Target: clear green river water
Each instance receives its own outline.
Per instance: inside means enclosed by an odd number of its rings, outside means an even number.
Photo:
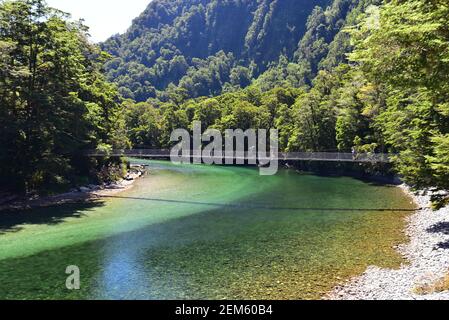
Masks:
[[[0,299],[315,299],[321,297],[344,280],[361,273],[370,265],[395,268],[404,262],[392,247],[407,240],[404,234],[405,218],[413,207],[411,200],[397,188],[372,184],[346,177],[332,178],[303,175],[291,170],[281,170],[275,177],[259,176],[257,168],[194,166],[175,166],[169,162],[148,162],[151,173],[136,182],[133,188],[98,203],[69,205],[11,213],[0,212]],[[81,289],[73,291],[66,289],[66,268],[69,264],[79,266],[81,275]]]

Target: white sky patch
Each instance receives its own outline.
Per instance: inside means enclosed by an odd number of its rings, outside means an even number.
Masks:
[[[71,14],[74,19],[84,18],[86,25],[90,27],[91,40],[95,42],[103,41],[117,33],[123,33],[130,27],[132,20],[142,13],[152,0],[47,0],[48,5]]]

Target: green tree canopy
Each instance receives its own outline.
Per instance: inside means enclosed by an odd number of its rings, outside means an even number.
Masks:
[[[0,7],[0,124],[2,131],[0,138],[0,176],[5,185],[24,192],[29,192],[50,184],[64,184],[80,176],[89,176],[95,167],[107,163],[86,158],[83,154],[85,150],[101,147],[108,149],[126,146],[124,122],[121,116],[119,100],[115,86],[107,83],[101,72],[101,66],[107,56],[99,48],[89,43],[86,36],[87,28],[80,22],[70,22],[66,14],[48,7],[43,0],[20,0],[18,1],[1,1]]]

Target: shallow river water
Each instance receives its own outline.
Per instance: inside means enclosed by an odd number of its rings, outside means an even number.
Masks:
[[[138,181],[133,188],[96,204],[71,205],[11,213],[0,213],[0,299],[313,299],[321,297],[339,283],[352,276],[362,273],[368,265],[397,268],[403,260],[392,247],[407,240],[402,232],[405,225],[404,219],[413,207],[410,200],[399,188],[376,185],[345,177],[332,178],[303,175],[291,170],[281,170],[275,177],[260,176],[255,168],[194,166],[176,166],[167,162],[149,161],[151,173]],[[76,291],[67,290],[65,269],[71,264],[80,268],[81,289]]]

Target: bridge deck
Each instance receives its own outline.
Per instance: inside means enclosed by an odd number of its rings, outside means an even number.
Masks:
[[[387,163],[391,162],[390,156],[387,154],[375,153],[362,153],[354,154],[350,153],[322,152],[296,152],[282,153],[272,154],[269,160],[290,161],[339,162],[349,162],[362,163],[366,162],[373,163]],[[170,158],[171,154],[170,150],[134,149],[136,150],[125,150],[115,151],[107,155],[109,156],[118,156],[129,157],[148,158],[161,159]],[[260,158],[246,152],[245,154],[225,153],[227,154],[220,153],[201,157],[204,158],[215,158],[225,160],[233,159],[234,160],[246,160]],[[106,155],[105,153],[97,152],[89,152],[87,156],[97,157],[101,157]],[[186,158],[197,156],[192,151],[184,155]],[[268,155],[264,155],[265,159],[267,159]]]

